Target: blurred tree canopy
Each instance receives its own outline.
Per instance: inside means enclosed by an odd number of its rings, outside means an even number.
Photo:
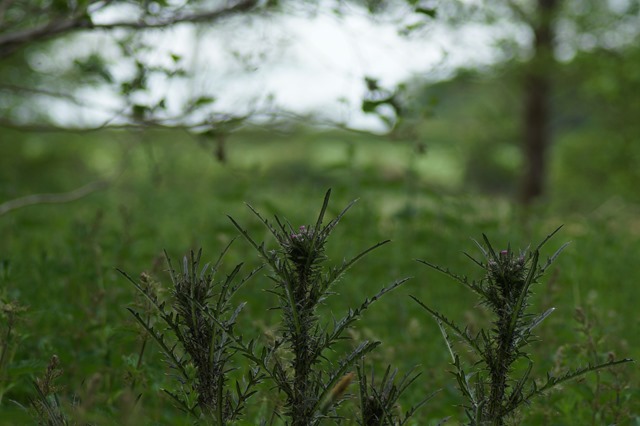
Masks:
[[[625,133],[627,140],[638,132],[633,124],[637,115],[638,92],[626,89],[637,86],[637,75],[630,70],[640,65],[637,61],[637,48],[640,32],[640,0],[480,0],[475,1],[440,1],[424,2],[438,19],[454,28],[478,27],[493,34],[498,54],[494,65],[477,73],[462,72],[453,84],[444,85],[416,78],[390,91],[376,103],[364,103],[362,109],[375,111],[378,104],[390,104],[397,113],[402,109],[394,105],[400,100],[407,104],[395,123],[397,132],[429,139],[428,131],[416,132],[415,127],[423,127],[424,115],[444,110],[433,102],[447,103],[446,97],[453,95],[460,99],[460,89],[469,90],[468,102],[479,107],[472,111],[475,123],[467,125],[476,131],[462,135],[468,142],[460,141],[468,158],[466,172],[472,181],[485,180],[484,188],[510,188],[513,181],[513,168],[518,167],[518,198],[526,205],[544,195],[554,138],[565,128],[577,124],[567,119],[581,109],[580,119],[609,125]],[[497,146],[512,146],[516,140],[520,151],[520,161]],[[419,37],[424,31],[423,25],[416,25],[406,29]],[[394,2],[379,1],[378,9],[393,8]],[[458,112],[449,108],[446,113],[456,116]],[[600,109],[594,103],[596,98],[600,99]],[[484,119],[487,123],[483,126],[476,123]],[[469,112],[465,105],[460,105],[465,112]],[[512,126],[519,122],[519,129]],[[451,130],[457,134],[460,129]]]
[[[88,128],[102,128],[112,124],[128,125],[209,126],[239,119],[228,114],[214,114],[202,115],[195,121],[189,115],[214,101],[211,97],[201,96],[185,100],[178,113],[168,113],[165,99],[161,96],[152,103],[140,95],[149,89],[149,80],[158,75],[170,78],[184,77],[186,73],[180,55],[169,53],[165,61],[150,61],[148,53],[155,48],[140,36],[146,32],[172,28],[182,24],[197,24],[216,25],[238,16],[251,16],[268,10],[273,4],[256,0],[175,2],[161,0],[157,1],[65,0],[41,1],[5,0],[0,3],[0,67],[2,99],[0,106],[1,125],[31,130],[63,130],[84,127],[80,117],[68,126],[52,122],[52,105],[72,105],[101,110],[104,121]],[[125,102],[105,105],[94,92],[93,99],[80,95],[86,87],[102,88],[119,95]],[[109,39],[92,39],[87,37],[109,33]],[[128,73],[116,72],[114,65],[127,68]]]
[[[168,50],[168,45],[158,45],[167,41],[157,37],[145,37],[146,34],[161,35],[163,31],[185,28],[207,31],[218,28],[237,35],[236,39],[241,39],[252,31],[252,24],[258,21],[273,24],[272,18],[289,14],[307,14],[311,16],[319,12],[340,15],[369,10],[373,14],[376,10],[377,0],[323,1],[232,0],[166,1],[144,1],[83,0],[83,1],[53,0],[53,1],[5,0],[0,2],[0,90],[4,94],[0,104],[0,125],[34,131],[99,130],[108,127],[162,126],[185,128],[208,137],[217,137],[242,123],[254,111],[249,107],[245,111],[215,111],[216,94],[195,93],[193,96],[173,96],[173,106],[168,98],[157,91],[154,94],[152,80],[164,79],[165,82],[191,77],[195,60],[189,64],[182,54]],[[196,44],[195,49],[206,49],[206,38],[194,32],[183,43]],[[402,2],[401,13],[424,13],[416,1]],[[59,119],[59,111],[75,107],[74,111],[80,111],[72,121]],[[260,55],[254,53],[265,48],[257,43],[246,43],[242,48],[253,52],[260,62]],[[252,52],[233,52],[236,59],[251,61]]]
[[[428,40],[433,22],[446,23],[452,28],[477,27],[494,34],[497,46],[496,66],[492,67],[493,76],[503,83],[475,93],[484,99],[475,112],[478,122],[491,116],[502,123],[495,130],[481,129],[485,142],[465,144],[468,180],[490,177],[483,168],[492,167],[494,180],[486,186],[501,187],[518,177],[520,199],[528,204],[544,193],[554,137],[565,127],[593,120],[618,132],[616,137],[628,146],[637,134],[638,105],[636,68],[640,65],[637,48],[640,29],[640,0],[404,0],[347,0],[298,2],[245,0],[156,1],[64,0],[0,0],[0,125],[25,130],[92,130],[114,127],[155,126],[186,129],[217,141],[219,158],[224,159],[224,135],[244,123],[253,112],[217,111],[215,95],[196,92],[178,99],[180,105],[170,105],[163,93],[150,93],[152,79],[180,79],[188,76],[188,65],[180,54],[164,50],[165,58],[158,59],[153,39],[142,37],[145,33],[194,24],[207,29],[221,27],[241,33],[254,20],[290,13],[321,10],[338,15],[363,10],[376,19],[396,23],[399,33]],[[431,89],[415,90],[425,82],[417,78],[392,89],[382,88],[375,76],[367,76],[364,83],[368,91],[362,103],[362,111],[377,114],[397,136],[412,139],[422,151],[430,136],[419,130],[437,109]],[[58,111],[70,106],[101,111],[102,121],[89,123],[81,113],[74,121],[60,122]],[[519,156],[496,148],[500,145],[518,148]],[[452,95],[440,87],[440,97]],[[586,103],[578,105],[570,100],[580,98]]]

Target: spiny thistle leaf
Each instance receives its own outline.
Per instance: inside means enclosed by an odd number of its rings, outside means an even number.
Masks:
[[[566,372],[563,376],[555,377],[548,374],[546,382],[542,387],[538,387],[535,383],[531,392],[527,395],[527,399],[540,395],[563,383],[579,378],[589,373],[619,365],[634,362],[636,362],[632,359],[625,358],[620,360],[616,360],[596,365],[588,365],[587,367],[579,368],[575,370]]]
[[[450,271],[449,269],[441,267],[424,260],[416,259],[419,263],[422,263],[437,271],[442,273],[452,278],[465,286],[474,292],[483,297],[485,294],[482,288],[474,282],[469,282],[468,277],[458,275]]]
[[[421,306],[421,307],[429,312],[436,320],[441,322],[445,324],[455,332],[470,348],[474,350],[477,355],[481,355],[482,351],[475,340],[471,338],[466,330],[464,331],[456,324],[440,313],[432,309],[425,305],[419,300],[415,297],[411,295],[409,296]]]
[[[452,359],[452,362],[455,362],[456,356],[456,354],[453,348],[453,345],[445,328],[441,320],[436,318],[436,321],[442,334],[445,341],[445,343],[450,354]]]
[[[166,389],[162,389],[162,391],[170,397],[176,404],[180,409],[194,416],[195,417],[197,417],[197,414],[195,410],[196,407],[190,407],[187,402],[175,394],[170,391]]]
[[[323,285],[323,290],[329,289],[332,284],[343,275],[344,272],[369,253],[378,248],[390,242],[390,240],[386,240],[381,242],[380,242],[369,248],[363,251],[348,261],[344,261],[341,266],[332,268],[325,281]]]
[[[542,247],[564,226],[565,225],[560,225],[552,232],[548,235],[541,241],[533,252],[539,252]]]
[[[552,264],[565,248],[571,244],[570,242],[566,242],[550,257],[548,258],[546,264],[541,267],[540,268],[540,275],[542,275]]]
[[[175,352],[175,345],[171,349],[165,341],[164,335],[156,331],[154,327],[147,325],[147,322],[141,317],[139,313],[130,308],[127,307],[127,309],[157,343],[161,348],[164,354],[172,361],[171,365],[178,370],[185,379],[189,379],[189,376],[180,357]]]
[[[526,299],[529,295],[529,288],[534,281],[539,254],[536,250],[533,254],[529,271],[524,286],[520,291],[516,304],[512,311],[508,329],[506,331],[507,336],[513,336],[516,326],[522,315]]]
[[[360,306],[355,309],[349,309],[348,313],[341,319],[337,322],[334,322],[332,333],[325,336],[323,344],[319,346],[319,350],[318,355],[325,349],[329,348],[342,335],[344,331],[360,317],[364,311],[368,309],[372,304],[388,293],[392,291],[410,279],[406,278],[404,279],[398,280],[388,286],[383,288],[375,295],[366,299]]]

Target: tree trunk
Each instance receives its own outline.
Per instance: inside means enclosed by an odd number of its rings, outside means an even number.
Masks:
[[[550,108],[551,78],[554,63],[553,52],[554,35],[553,18],[560,0],[537,0],[538,6],[537,18],[532,25],[534,36],[533,54],[524,78],[525,101],[523,122],[523,149],[525,165],[525,171],[522,184],[521,197],[523,204],[529,204],[542,195],[545,188],[545,180],[547,165],[547,152],[551,142],[550,122],[551,116]]]

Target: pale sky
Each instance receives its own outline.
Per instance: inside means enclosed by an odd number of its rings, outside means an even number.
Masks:
[[[151,80],[151,99],[166,97],[170,109],[179,113],[179,105],[190,96],[210,95],[216,98],[214,108],[218,111],[242,112],[252,108],[257,102],[263,105],[268,95],[279,108],[302,114],[312,112],[332,120],[344,121],[355,127],[382,130],[382,124],[376,117],[360,112],[361,99],[365,92],[364,77],[369,76],[378,79],[383,87],[391,88],[415,74],[430,79],[444,78],[454,67],[484,64],[494,61],[496,53],[492,45],[492,35],[485,29],[468,25],[462,30],[452,31],[436,20],[428,23],[420,33],[409,37],[401,36],[397,24],[375,22],[367,13],[354,13],[340,16],[328,13],[315,16],[282,16],[263,21],[236,21],[204,31],[188,25],[150,33],[147,39],[154,47],[144,58],[152,63],[171,64],[169,53],[181,55],[180,65],[197,70],[193,78],[171,81],[158,78]],[[96,123],[107,118],[112,112],[102,113],[98,110],[71,111],[67,108],[55,109],[57,120],[71,124],[79,118]],[[86,89],[80,95],[96,104],[107,105],[111,111],[119,107],[117,99],[106,90]],[[108,49],[108,34],[84,39],[82,49]],[[133,71],[126,66],[117,64],[114,74],[125,75]],[[110,20],[108,16],[95,18]],[[69,50],[69,56],[76,50]]]
[[[363,15],[353,15],[339,18],[332,15],[322,15],[312,19],[297,17],[284,17],[277,24],[265,29],[255,43],[266,50],[266,59],[253,71],[245,73],[230,63],[228,71],[218,68],[220,79],[212,78],[217,74],[215,70],[224,62],[215,51],[199,58],[211,72],[198,79],[202,88],[219,94],[219,105],[235,109],[258,94],[272,93],[276,104],[299,113],[312,112],[319,113],[331,119],[347,120],[354,127],[381,127],[378,118],[360,112],[362,97],[365,92],[364,77],[369,76],[378,79],[383,87],[391,88],[415,74],[431,79],[444,78],[455,66],[489,63],[496,57],[487,32],[470,26],[456,34],[440,26],[427,29],[422,36],[409,38],[399,35],[397,26],[377,23]],[[207,42],[217,46],[214,40]]]

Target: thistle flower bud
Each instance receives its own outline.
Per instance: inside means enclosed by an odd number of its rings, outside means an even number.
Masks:
[[[54,354],[51,358],[50,360],[49,367],[50,369],[54,369],[58,367],[60,363],[59,358],[58,356]]]

